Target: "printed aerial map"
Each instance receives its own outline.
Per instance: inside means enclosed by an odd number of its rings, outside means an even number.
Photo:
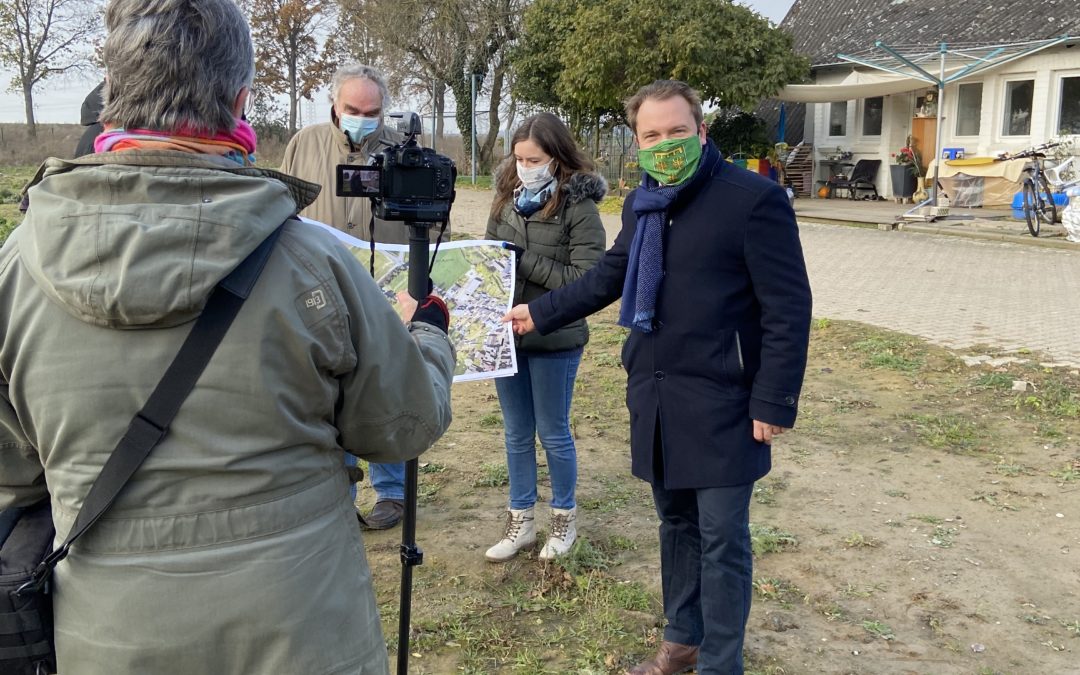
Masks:
[[[444,243],[440,245],[431,275],[435,294],[444,299],[451,314],[449,336],[458,353],[454,382],[512,375],[517,372],[513,338],[509,324],[504,324],[499,320],[510,309],[514,284],[515,265],[512,251],[502,248],[500,242],[477,240]],[[379,286],[394,305],[397,292],[407,290],[409,254],[407,245],[376,244],[374,275]],[[371,254],[370,243],[319,223],[305,219],[330,231],[344,243],[365,269],[369,269]]]

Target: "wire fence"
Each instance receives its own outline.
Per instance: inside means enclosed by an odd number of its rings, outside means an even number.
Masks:
[[[594,154],[598,172],[607,180],[611,192],[623,193],[637,185],[640,181],[641,171],[637,161],[636,147],[631,130],[626,125],[618,125],[609,129],[602,129],[598,139],[588,132],[583,140],[588,153]]]

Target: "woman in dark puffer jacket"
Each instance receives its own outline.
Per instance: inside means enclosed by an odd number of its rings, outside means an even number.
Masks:
[[[596,206],[607,190],[603,178],[593,172],[593,163],[576,145],[568,128],[553,114],[543,113],[527,118],[512,137],[510,156],[496,170],[496,192],[486,233],[488,239],[502,240],[517,253],[517,277],[514,304],[525,303],[581,277],[605,252],[605,232]],[[537,472],[535,438],[538,434],[546,454],[552,490],[550,530],[540,556],[545,561],[566,553],[576,538],[576,450],[569,426],[569,412],[577,369],[588,337],[588,325],[582,319],[543,337],[534,333],[516,338],[518,374],[495,381],[503,413],[510,488],[509,508],[503,538],[486,552],[486,559],[497,563],[511,559],[521,550],[533,548],[536,542],[535,512]]]

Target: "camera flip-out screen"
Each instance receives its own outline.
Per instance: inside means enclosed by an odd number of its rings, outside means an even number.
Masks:
[[[337,180],[336,191],[338,196],[353,197],[380,197],[380,166],[337,165]]]

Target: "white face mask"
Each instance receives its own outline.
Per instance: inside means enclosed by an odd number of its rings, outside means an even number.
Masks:
[[[516,164],[517,174],[524,187],[530,191],[535,192],[545,187],[553,178],[550,168],[554,160],[552,159],[546,164],[530,168],[525,168],[520,162]]]

